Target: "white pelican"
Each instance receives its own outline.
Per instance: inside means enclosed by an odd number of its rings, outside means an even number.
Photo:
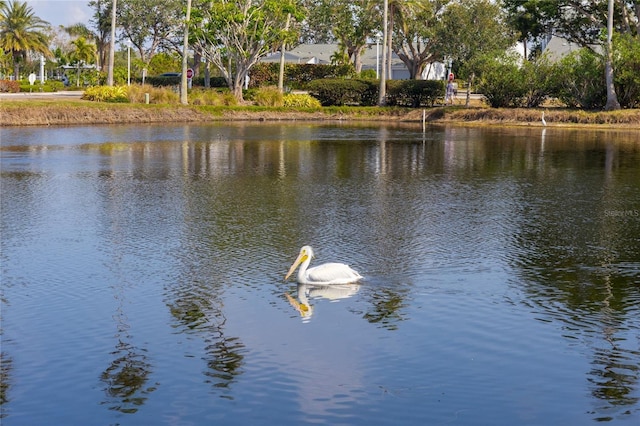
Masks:
[[[286,281],[300,264],[300,267],[297,277],[297,281],[302,284],[315,285],[333,285],[354,283],[362,278],[360,274],[345,264],[339,263],[328,263],[307,269],[311,260],[314,256],[312,248],[309,246],[302,247],[298,256],[286,275],[285,278]]]

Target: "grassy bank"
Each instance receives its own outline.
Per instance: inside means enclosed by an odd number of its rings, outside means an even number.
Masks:
[[[232,120],[284,121],[305,120],[365,120],[407,122],[422,122],[423,118],[430,123],[457,123],[487,125],[497,124],[512,125],[542,126],[541,114],[544,110],[547,126],[584,126],[640,128],[640,110],[626,110],[611,112],[591,112],[558,108],[532,109],[496,109],[477,106],[470,108],[458,106],[420,109],[365,107],[333,107],[314,109],[295,109],[249,106],[198,106],[101,103],[78,100],[38,99],[3,99],[0,103],[0,126],[25,126],[90,124],[202,122]]]

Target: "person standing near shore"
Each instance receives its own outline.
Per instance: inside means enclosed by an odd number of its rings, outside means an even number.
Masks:
[[[448,78],[448,82],[446,88],[445,101],[445,105],[448,105],[449,103],[453,104],[453,100],[455,93],[454,83],[453,82],[454,78],[454,74],[450,73]]]

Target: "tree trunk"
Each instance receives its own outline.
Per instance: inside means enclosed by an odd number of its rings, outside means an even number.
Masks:
[[[472,73],[468,81],[468,83],[466,95],[466,100],[465,107],[467,107],[468,108],[470,104],[470,96],[471,88],[475,78],[475,73]]]
[[[621,108],[617,98],[617,95],[615,91],[614,78],[612,43],[613,21],[613,0],[608,0],[608,15],[607,38],[605,72],[605,76],[607,95],[607,101],[604,109],[608,111],[617,110]]]

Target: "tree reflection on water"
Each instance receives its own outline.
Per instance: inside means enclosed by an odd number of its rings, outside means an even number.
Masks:
[[[146,387],[151,371],[151,365],[147,359],[146,350],[137,347],[128,342],[134,339],[129,333],[128,319],[123,309],[122,287],[117,290],[120,294],[116,298],[119,302],[117,312],[114,316],[117,326],[117,336],[118,342],[111,354],[114,358],[110,364],[99,378],[106,386],[104,390],[108,398],[102,403],[109,406],[109,409],[128,414],[136,413],[139,407],[143,405],[149,394],[155,390],[155,386]]]
[[[571,339],[579,339],[592,348],[591,369],[587,375],[590,391],[595,398],[593,414],[595,421],[609,421],[631,413],[630,409],[640,402],[637,392],[640,373],[638,342],[637,338],[640,291],[638,277],[640,253],[640,218],[632,216],[617,216],[606,213],[624,206],[628,209],[639,209],[629,199],[637,184],[637,176],[628,170],[624,154],[619,148],[610,145],[604,150],[584,150],[579,157],[570,150],[553,153],[553,162],[543,163],[533,172],[535,178],[518,197],[522,215],[512,251],[514,265],[525,284],[526,302],[534,311],[563,324],[563,335]],[[578,180],[573,177],[572,169],[583,168],[586,163],[591,172]],[[582,205],[592,213],[587,214],[575,205]]]
[[[107,385],[105,391],[109,398],[105,403],[110,405],[110,409],[119,411],[123,413],[131,414],[137,412],[139,406],[143,405],[147,398],[147,395],[154,391],[155,387],[145,387],[151,372],[151,365],[147,362],[147,358],[143,351],[124,341],[120,340],[115,351],[111,353],[116,357],[102,374],[100,379]]]

